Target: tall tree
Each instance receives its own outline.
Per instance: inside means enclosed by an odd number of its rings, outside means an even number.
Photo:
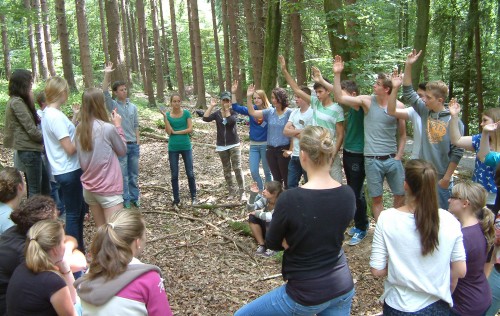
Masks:
[[[481,45],[480,26],[480,21],[479,0],[471,0],[470,5],[472,7],[471,11],[474,12],[473,18],[474,34],[475,50],[476,72],[476,93],[478,104],[478,113],[483,113],[484,107],[483,95],[483,91],[482,64]],[[478,124],[482,123],[481,122],[481,115],[477,115]]]
[[[173,90],[169,63],[170,59],[169,57],[170,55],[169,49],[167,43],[167,35],[165,27],[165,22],[163,12],[163,1],[160,1],[159,4],[160,11],[161,31],[162,29],[161,36],[161,40],[163,49],[164,57],[165,74],[167,81],[167,86],[169,91]]]
[[[7,34],[7,25],[6,21],[5,16],[4,14],[0,14],[1,33],[2,41],[3,60],[4,64],[5,74],[7,80],[9,80],[11,72],[11,68],[10,53],[8,38]]]
[[[154,106],[156,103],[154,94],[153,90],[152,75],[152,70],[149,58],[148,43],[148,37],[145,20],[145,13],[143,0],[136,0],[136,12],[138,20],[140,43],[140,49],[142,53],[143,57],[144,70],[145,70],[144,74],[145,78],[143,80],[146,92],[148,96],[148,101],[150,106]]]
[[[124,45],[122,39],[122,33],[119,16],[119,9],[117,0],[107,0],[103,3],[105,4],[105,8],[107,27],[108,50],[110,57],[110,61],[114,64],[115,70],[112,74],[112,81],[121,80],[127,80],[126,75],[124,51]]]
[[[130,4],[130,0],[126,0],[126,6],[127,24],[129,36],[129,48],[131,53],[132,65],[132,72],[139,72],[139,61],[138,44],[136,31],[135,20],[136,20],[134,15],[133,8]]]
[[[263,62],[263,68],[261,81],[263,90],[269,95],[276,84],[277,72],[277,61],[282,17],[280,9],[280,2],[275,0],[269,0],[268,2],[266,30],[265,35],[264,55]]]
[[[258,37],[259,35],[257,31],[258,26],[257,19],[254,8],[252,5],[254,1],[243,1],[244,14],[246,19],[246,24],[249,50],[250,54],[252,74],[253,83],[258,87],[260,87],[260,80],[262,68],[261,59],[259,58],[262,53],[258,44]],[[258,5],[255,2],[254,6]]]
[[[93,81],[93,71],[89,43],[87,22],[85,4],[85,0],[75,0],[76,13],[77,21],[77,25],[79,45],[80,55],[80,60],[83,77],[85,88],[89,88],[94,86]]]
[[[172,33],[172,41],[174,52],[174,57],[176,68],[176,72],[178,92],[183,100],[185,97],[185,91],[183,78],[182,67],[180,57],[179,44],[177,34],[176,18],[175,11],[175,7],[174,0],[169,0],[170,14],[171,27]]]
[[[197,75],[197,67],[194,43],[195,40],[193,32],[193,28],[192,9],[192,4],[191,0],[187,0],[188,22],[188,28],[189,32],[191,61],[192,72],[192,76],[193,94],[197,94],[198,90]]]
[[[26,21],[27,24],[28,40],[30,52],[31,69],[34,82],[38,80],[39,74],[37,68],[36,54],[35,41],[32,21],[31,14],[31,7],[30,0],[24,0],[24,6],[26,9],[28,13]]]
[[[165,99],[164,94],[164,89],[165,85],[164,83],[162,61],[161,55],[160,38],[157,17],[157,6],[155,0],[150,0],[151,12],[151,22],[153,29],[153,37],[154,53],[155,67],[156,81],[157,95],[158,99],[163,103]]]
[[[60,44],[61,56],[62,61],[64,78],[66,79],[71,90],[77,91],[76,83],[74,78],[73,67],[71,57],[71,53],[69,42],[69,36],[67,26],[65,8],[65,0],[55,0],[55,10],[57,22],[57,32]]]
[[[220,54],[219,37],[218,39],[217,23],[215,7],[215,0],[210,0],[212,17],[213,32],[214,36],[214,41],[216,60],[218,78],[218,82],[219,90],[222,91],[224,90],[224,83],[223,78],[221,61]],[[251,2],[249,1],[244,1],[244,3]],[[250,23],[247,19],[247,25]]]
[[[32,3],[35,14],[36,12],[35,34],[36,39],[37,43],[37,49],[39,72],[41,75],[43,80],[46,80],[48,77],[48,66],[47,64],[46,53],[44,35],[42,17],[41,9],[40,4],[40,0],[33,0]]]
[[[307,80],[306,76],[305,55],[302,37],[302,24],[300,16],[297,7],[299,0],[291,0],[291,2],[295,4],[294,8],[290,16],[290,25],[291,29],[294,52],[294,58],[296,70],[297,83],[300,85],[305,85]]]
[[[238,29],[237,25],[239,14],[239,9],[238,0],[227,0],[227,7],[229,27],[230,41],[232,68],[233,80],[237,80],[242,83],[241,77],[240,68],[241,61],[240,58],[240,54],[238,33]],[[236,97],[239,104],[242,102],[242,85],[238,85],[238,89],[236,93]]]
[[[49,14],[47,3],[47,0],[41,0],[40,2],[42,14],[43,25],[46,55],[48,69],[51,76],[56,76],[56,72],[54,64],[54,59],[52,47],[52,39],[50,31]]]
[[[108,44],[106,28],[106,17],[105,17],[103,0],[98,0],[99,8],[100,22],[101,34],[102,44],[105,60],[106,65],[110,60],[108,48]]]
[[[203,70],[203,59],[201,45],[201,36],[200,31],[199,20],[198,7],[197,0],[191,0],[191,10],[193,29],[192,29],[194,40],[195,57],[196,61],[197,75],[196,73],[197,81],[197,108],[204,108],[206,105],[205,90],[205,86]]]
[[[132,85],[131,71],[131,47],[132,46],[128,45],[129,41],[129,36],[127,22],[126,2],[125,0],[121,0],[120,5],[121,23],[123,39],[122,40],[124,44],[124,49],[125,63],[128,67],[125,67],[126,71],[126,76],[127,80],[126,81],[130,84],[128,85]]]
[[[230,46],[229,36],[228,13],[228,0],[221,0],[222,14],[223,33],[224,43],[224,48],[225,82],[225,90],[231,90],[231,69]]]
[[[326,22],[328,29],[328,35],[332,56],[338,55],[342,56],[344,61],[349,61],[350,57],[347,47],[347,43],[345,26],[345,22],[343,18],[343,14],[339,14],[343,9],[343,5],[342,0],[324,0],[324,7]],[[347,68],[346,71],[350,71]]]
[[[414,48],[418,51],[422,50],[421,56],[413,66],[412,71],[412,82],[416,91],[417,86],[420,81],[420,76],[427,48],[427,43],[429,31],[429,27],[430,17],[429,13],[430,7],[430,0],[417,0],[417,18],[416,31],[414,39]]]

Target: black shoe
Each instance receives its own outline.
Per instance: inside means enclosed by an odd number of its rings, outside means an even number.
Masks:
[[[196,114],[200,117],[203,117],[205,112],[206,111],[200,110],[202,109],[197,109],[196,111],[195,109]]]

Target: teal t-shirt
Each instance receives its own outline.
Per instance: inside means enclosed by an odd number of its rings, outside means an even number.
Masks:
[[[170,151],[181,151],[190,150],[192,147],[189,134],[173,134],[169,136],[168,149]],[[171,126],[174,131],[184,130],[188,128],[188,119],[191,119],[191,113],[187,110],[183,110],[182,116],[178,118],[171,117],[170,112],[167,112],[167,119]]]
[[[357,153],[363,153],[364,147],[364,122],[363,124],[364,116],[364,112],[362,108],[357,111],[352,108],[348,111],[346,131],[344,141],[344,149],[350,152]]]
[[[343,110],[338,103],[333,103],[327,106],[323,106],[320,100],[317,97],[313,96],[311,98],[311,107],[313,111],[313,115],[312,126],[319,126],[323,127],[327,129],[331,132],[332,137],[336,137],[336,124],[344,121],[344,115]]]

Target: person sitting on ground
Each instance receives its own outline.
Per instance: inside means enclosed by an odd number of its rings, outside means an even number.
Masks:
[[[385,284],[385,291],[381,298],[384,316],[398,315],[449,315],[452,298],[451,294],[455,288],[459,278],[463,278],[466,273],[466,260],[462,234],[460,224],[456,218],[447,211],[439,208],[436,184],[437,173],[432,163],[422,160],[411,160],[406,163],[404,188],[406,192],[406,204],[401,207],[387,209],[380,214],[374,234],[370,261],[371,273],[377,277],[387,277]]]
[[[335,143],[329,130],[318,126],[308,126],[303,130],[300,141],[301,152],[300,157],[301,163],[308,176],[308,182],[301,187],[288,190],[282,193],[276,204],[272,222],[266,234],[266,247],[273,250],[283,250],[282,274],[287,283],[258,298],[243,307],[235,313],[236,316],[249,315],[291,315],[299,309],[302,315],[349,315],[354,294],[354,283],[342,247],[344,232],[353,218],[355,210],[355,195],[350,187],[341,185],[329,175],[335,149]]]
[[[110,218],[109,222],[98,229],[91,244],[90,251],[92,259],[88,273],[74,283],[81,301],[83,316],[127,315],[172,316],[171,311],[161,276],[161,270],[156,266],[142,263],[136,258],[143,252],[146,242],[146,229],[144,219],[138,210],[123,210],[116,211]]]
[[[76,144],[78,157],[83,173],[81,177],[84,198],[92,213],[96,227],[103,225],[113,212],[123,208],[123,184],[120,164],[117,157],[125,155],[127,150],[124,133],[121,124],[122,119],[115,109],[111,113],[111,122],[108,117],[105,106],[105,102],[102,90],[95,88],[86,89],[82,96],[81,122],[76,129]]]
[[[453,306],[450,313],[451,316],[462,315],[484,315],[492,303],[492,296],[490,287],[485,272],[485,266],[489,261],[489,256],[493,247],[495,238],[494,223],[494,216],[492,211],[486,207],[486,203],[487,191],[480,184],[469,181],[458,182],[453,188],[449,203],[449,210],[460,222],[462,226],[463,240],[466,256],[467,273],[464,278],[459,279],[456,288],[452,295],[453,301]]]
[[[234,199],[236,195],[240,201],[246,201],[245,186],[244,178],[241,165],[241,153],[240,142],[237,130],[237,113],[231,109],[231,92],[225,91],[220,95],[221,103],[221,109],[212,113],[212,111],[217,104],[217,100],[212,97],[210,105],[204,113],[203,122],[210,122],[215,121],[217,130],[216,149],[221,161],[225,180],[228,192],[228,199]],[[238,192],[234,187],[233,177],[230,169],[233,168],[238,186]]]
[[[14,271],[25,259],[24,254],[24,250],[26,242],[26,235],[29,229],[37,222],[47,219],[57,219],[58,215],[58,211],[55,202],[48,196],[37,195],[30,198],[19,207],[12,212],[11,219],[16,225],[11,227],[0,236],[0,315],[4,315],[6,306],[5,303],[5,295],[9,281]],[[85,257],[80,251],[76,250],[77,242],[73,237],[65,236],[67,250],[73,249],[72,255],[70,259],[70,265],[73,272],[77,272],[85,269],[87,265]]]
[[[254,210],[249,215],[249,225],[252,233],[258,244],[256,252],[257,255],[263,255],[267,257],[272,257],[276,252],[270,249],[266,249],[265,242],[265,236],[271,222],[276,202],[279,196],[283,191],[283,189],[280,182],[274,181],[266,182],[262,195],[257,195],[253,205]],[[252,191],[258,191],[257,185],[251,188]]]
[[[75,280],[70,267],[69,258],[71,254],[71,248],[66,248],[63,225],[59,220],[47,219],[35,223],[29,230],[27,234],[25,253],[26,261],[18,266],[12,275],[7,289],[6,300],[6,315],[77,315],[75,304],[77,300],[76,291],[73,285]]]
[[[10,167],[6,167],[0,171],[0,235],[9,228],[15,224],[10,218],[12,211],[18,207],[26,191],[26,187],[23,176],[16,168]]]

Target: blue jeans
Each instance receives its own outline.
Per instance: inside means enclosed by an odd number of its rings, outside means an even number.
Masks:
[[[449,203],[448,201],[451,195],[451,191],[453,187],[453,181],[450,181],[449,185],[450,186],[446,189],[441,188],[437,183],[438,197],[439,207],[443,209],[448,210]]]
[[[50,181],[51,190],[51,194],[50,194],[52,198],[56,203],[57,207],[59,211],[59,215],[60,217],[65,214],[65,209],[63,201],[63,193],[59,184],[60,183]]]
[[[318,305],[310,306],[306,306],[296,303],[286,292],[286,284],[285,284],[267,293],[239,309],[235,314],[235,316],[257,315],[295,315],[299,316],[303,315],[334,316],[349,316],[353,297],[355,293],[354,289],[345,294]]]
[[[355,227],[365,232],[369,222],[367,212],[366,199],[365,201],[363,186],[365,178],[364,157],[362,153],[352,153],[345,150],[343,152],[343,165],[348,185],[353,189],[356,199],[356,210],[354,218]]]
[[[404,316],[408,315],[419,316],[449,316],[451,311],[450,306],[448,303],[442,300],[439,300],[425,307],[418,311],[414,312],[403,312],[393,308],[384,302],[383,311],[383,316]]]
[[[18,159],[23,166],[15,166],[19,169],[20,168],[24,169],[26,177],[26,181],[27,187],[28,197],[39,194],[46,195],[50,195],[50,187],[48,174],[42,159],[42,153],[37,151],[25,151],[17,150]]]
[[[138,174],[139,170],[139,145],[135,143],[127,143],[127,151],[126,155],[119,157],[118,156],[120,164],[123,178],[123,195],[124,203],[127,203],[131,201],[139,201],[139,189],[137,183]]]
[[[63,192],[62,200],[65,206],[66,214],[66,223],[65,230],[66,234],[75,237],[78,242],[78,249],[84,253],[83,224],[86,208],[83,197],[83,190],[80,178],[82,174],[82,169],[77,169],[77,170],[63,174],[54,176],[56,181],[60,184],[61,191]]]
[[[259,173],[259,164],[262,160],[262,165],[264,172],[265,178],[265,182],[273,181],[272,180],[271,172],[267,162],[266,154],[267,144],[261,145],[250,145],[249,156],[249,165],[252,178],[254,182],[256,182],[260,192],[264,190],[264,184],[261,177]]]
[[[494,316],[499,311],[500,307],[500,272],[497,271],[495,267],[494,267],[491,272],[488,279],[492,294],[492,304],[485,314],[488,316]]]
[[[196,196],[196,185],[193,168],[193,159],[192,150],[191,150],[179,151],[169,151],[168,156],[170,166],[171,174],[171,182],[174,200],[174,203],[178,204],[180,202],[179,193],[179,180],[178,182],[179,174],[179,156],[181,155],[183,160],[186,173],[188,179],[188,183],[191,196],[193,200]]]
[[[306,182],[307,182],[307,175],[305,171],[302,167],[298,156],[291,156],[291,158],[288,165],[288,189],[298,187],[298,185],[300,181],[301,176],[303,175]]]

